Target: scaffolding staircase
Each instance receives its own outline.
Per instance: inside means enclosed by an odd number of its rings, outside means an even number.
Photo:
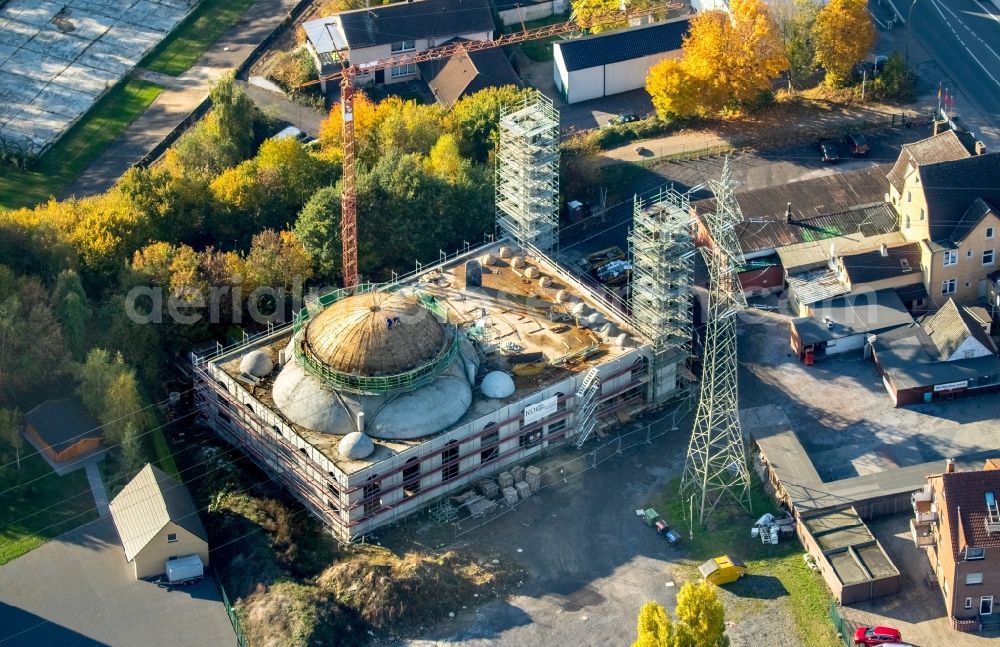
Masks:
[[[598,419],[597,410],[599,404],[601,387],[599,374],[596,368],[591,368],[586,374],[576,394],[577,408],[577,425],[578,438],[576,442],[576,447],[582,446],[587,440],[596,427]]]

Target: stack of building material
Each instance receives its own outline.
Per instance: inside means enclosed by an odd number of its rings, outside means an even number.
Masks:
[[[518,498],[518,492],[512,487],[506,487],[502,490],[504,497],[505,501],[508,506],[513,506],[517,504]]]
[[[532,490],[530,485],[524,481],[518,481],[515,485],[515,489],[520,498],[524,499],[531,495]]]
[[[501,472],[498,476],[498,480],[500,488],[504,489],[513,487],[514,482],[514,478],[510,472]]]
[[[531,492],[535,492],[540,488],[541,482],[541,475],[542,473],[540,468],[536,466],[531,466],[526,469],[524,479],[531,488]]]
[[[465,503],[472,517],[477,517],[482,515],[496,507],[496,503],[483,497],[476,495],[467,500]]]
[[[522,481],[524,480],[525,468],[521,466],[514,466],[509,470],[515,482]]]
[[[496,482],[491,479],[482,479],[477,484],[477,488],[483,496],[489,499],[494,499],[499,495],[500,489]]]

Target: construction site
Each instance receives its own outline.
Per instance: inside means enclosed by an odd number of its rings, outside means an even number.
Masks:
[[[571,443],[579,446],[647,410],[653,410],[690,391],[693,378],[686,366],[691,354],[691,281],[695,251],[687,198],[668,189],[635,206],[636,224],[631,240],[633,297],[630,303],[596,292],[545,254],[559,245],[555,202],[558,191],[558,123],[550,102],[541,97],[506,110],[501,121],[497,199],[499,239],[384,284],[364,283],[309,299],[290,323],[193,361],[200,412],[222,437],[244,451],[270,476],[285,486],[345,543],[427,507],[444,520],[459,514],[482,515],[499,506],[511,506],[540,488],[540,471],[523,465],[544,450]]]

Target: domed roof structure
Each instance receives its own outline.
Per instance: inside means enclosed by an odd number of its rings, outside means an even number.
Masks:
[[[343,456],[350,459],[358,460],[366,458],[374,452],[375,446],[373,442],[364,432],[354,431],[344,436],[340,441],[338,445],[338,452]]]
[[[292,423],[317,432],[332,434],[343,434],[348,425],[353,427],[352,416],[344,407],[334,392],[324,387],[321,382],[305,372],[298,362],[290,361],[282,369],[275,380],[272,389],[272,397],[275,404]]]
[[[334,303],[308,321],[301,337],[302,350],[313,360],[321,363],[331,370],[350,375],[371,376],[384,376],[401,374],[432,361],[444,351],[451,341],[449,332],[430,311],[411,297],[396,293],[370,292],[348,297]]]
[[[486,397],[495,398],[506,398],[513,394],[515,390],[515,385],[512,378],[506,373],[501,371],[494,371],[487,374],[484,378],[481,385],[481,391]]]
[[[240,372],[254,377],[264,377],[270,374],[274,367],[273,362],[266,352],[258,349],[251,352],[243,357],[240,363]]]

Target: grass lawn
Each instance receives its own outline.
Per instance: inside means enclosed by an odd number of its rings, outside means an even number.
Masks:
[[[62,191],[133,121],[144,112],[162,90],[159,86],[140,80],[130,80],[114,87],[97,103],[27,172],[4,167],[0,173],[0,208],[12,209],[35,205]]]
[[[83,469],[59,477],[29,444],[24,451],[27,457],[22,459],[20,471],[15,465],[0,468],[0,492],[6,492],[0,498],[0,565],[5,563],[37,547],[49,539],[97,518],[97,510]],[[14,458],[4,456],[3,465]]]
[[[785,601],[799,633],[800,644],[806,647],[839,647],[843,645],[827,614],[832,597],[821,576],[806,565],[802,557],[804,550],[797,540],[787,540],[777,546],[765,545],[750,538],[749,529],[763,513],[777,511],[777,507],[755,478],[751,493],[753,515],[734,502],[723,500],[712,514],[707,528],[695,527],[694,539],[690,539],[689,528],[686,522],[687,504],[678,497],[679,479],[672,482],[649,502],[683,536],[685,555],[681,562],[691,569],[691,579],[698,577],[695,568],[707,559],[722,554],[729,554],[747,561],[750,575],[763,577],[747,577],[724,588],[747,603],[746,613],[763,613],[759,598],[772,598],[787,595]],[[736,610],[727,606],[727,614],[732,616]]]
[[[174,76],[178,76],[190,68],[198,58],[230,28],[256,0],[202,0],[201,4],[141,61],[138,66],[157,72]]]

